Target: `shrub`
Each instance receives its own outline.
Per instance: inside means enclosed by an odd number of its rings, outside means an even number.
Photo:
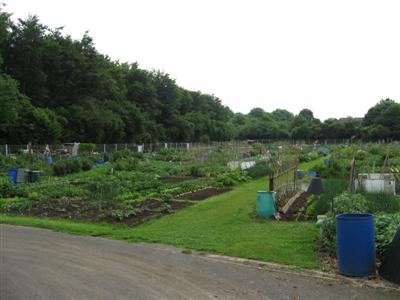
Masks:
[[[334,198],[334,214],[329,214],[329,217],[321,224],[321,232],[318,241],[320,249],[328,252],[334,256],[336,249],[336,221],[335,214],[339,214],[344,213],[361,213],[370,211],[370,203],[367,198],[360,194],[350,194],[345,192]],[[400,225],[400,213],[394,214],[377,214],[375,217],[375,233],[377,252],[378,258],[382,258],[396,232]]]
[[[317,164],[315,165],[310,169],[316,171],[322,178],[339,177],[343,177],[345,172],[345,168],[335,159],[330,159],[328,164],[329,165],[325,166],[322,164]]]
[[[118,161],[118,160],[130,157],[132,154],[129,150],[125,149],[124,150],[120,150],[115,152],[110,155],[109,156],[109,160],[112,162]]]
[[[93,160],[88,157],[84,157],[82,158],[70,158],[62,160],[59,160],[54,163],[53,164],[53,174],[57,176],[61,176],[69,174],[76,173],[82,171],[86,171],[91,169],[94,162]]]
[[[180,159],[180,152],[173,148],[163,148],[156,154],[155,158],[156,160],[169,161],[179,161]]]
[[[32,206],[32,201],[25,199],[17,199],[15,200],[5,201],[1,201],[0,204],[0,212],[4,213],[8,213],[15,212],[21,213],[28,209]]]
[[[362,195],[360,194],[351,194],[347,192],[343,192],[342,194],[338,196],[333,199],[333,208],[332,210],[336,213],[334,214],[356,213],[364,213],[368,212],[368,207],[369,207],[367,199]]]
[[[8,176],[1,176],[0,179],[0,198],[4,198],[12,195],[13,193],[13,189],[14,187],[11,180]]]
[[[96,149],[96,145],[92,143],[81,143],[79,146],[79,153],[82,154],[91,153]]]
[[[314,152],[310,152],[308,153],[304,153],[300,154],[299,161],[302,162],[309,162],[318,158],[319,157],[318,153]]]
[[[192,166],[190,170],[190,172],[191,176],[198,177],[202,177],[206,174],[205,173],[204,169],[198,166]]]
[[[113,168],[117,171],[131,171],[135,170],[137,166],[137,162],[135,158],[133,157],[126,157],[128,158],[121,159],[112,163]]]
[[[368,211],[372,213],[383,212],[391,213],[394,212],[400,211],[400,197],[392,194],[384,193],[368,193],[364,194],[368,202]]]
[[[322,194],[317,197],[313,197],[311,202],[307,209],[307,216],[316,216],[320,214],[325,214],[331,210],[332,199],[333,199],[344,191],[346,190],[347,184],[346,180],[339,178],[330,178],[323,180],[325,190]]]
[[[257,162],[255,165],[250,168],[249,167],[246,171],[246,174],[250,177],[254,179],[264,177],[268,175],[269,169],[266,162]]]
[[[135,208],[129,207],[131,208],[124,208],[112,210],[108,212],[108,216],[109,216],[120,221],[121,221],[130,217],[130,216],[134,216],[143,211],[143,209],[141,208]]]
[[[223,186],[232,186],[238,183],[248,181],[249,179],[249,177],[239,170],[236,170],[232,171],[226,172],[217,176],[217,182]]]
[[[120,191],[120,187],[117,181],[109,178],[103,178],[105,179],[100,179],[90,182],[87,186],[89,193],[89,199],[96,201],[101,206],[102,204],[109,205],[113,204],[118,195],[119,191]]]
[[[86,158],[82,159],[81,160],[81,167],[83,171],[87,171],[91,169],[93,165],[93,163],[90,159]]]
[[[321,251],[326,251],[333,256],[336,251],[336,221],[335,214],[354,213],[365,213],[368,208],[368,203],[365,197],[359,194],[351,194],[347,192],[343,192],[343,193],[335,197],[333,201],[333,209],[334,213],[328,213],[328,218],[322,223],[320,235],[318,241],[319,247]]]
[[[376,215],[375,220],[375,229],[376,247],[378,256],[384,257],[384,256],[400,225],[400,213],[395,214],[380,214]]]

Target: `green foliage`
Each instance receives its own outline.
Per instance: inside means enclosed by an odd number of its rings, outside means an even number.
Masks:
[[[0,201],[0,212],[3,213],[17,212],[22,213],[31,207],[32,203],[32,201],[27,199],[17,199],[4,201]]]
[[[192,166],[190,170],[190,175],[196,177],[201,177],[205,176],[205,172],[203,168],[199,166]]]
[[[42,181],[38,183],[26,184],[21,184],[16,186],[14,192],[14,196],[24,197],[29,198],[32,200],[41,200],[45,201],[55,199],[74,197],[81,197],[86,195],[87,191],[82,186],[70,184],[68,181],[60,181]]]
[[[381,212],[391,213],[393,212],[400,211],[400,197],[392,194],[384,193],[365,193],[364,195],[366,198],[368,202],[368,211],[372,213]]]
[[[241,182],[245,182],[249,180],[249,177],[239,170],[234,170],[217,175],[217,182],[221,184],[223,186],[233,186]]]
[[[87,186],[89,193],[89,199],[99,203],[100,205],[104,203],[105,204],[112,204],[117,197],[120,191],[120,187],[115,179],[108,178],[104,178],[100,180],[91,181]]]
[[[310,152],[308,153],[302,153],[299,158],[299,162],[309,162],[314,160],[318,158],[318,153],[314,152]]]
[[[234,113],[215,96],[187,90],[181,87],[165,72],[141,70],[136,63],[121,63],[99,53],[92,38],[86,33],[78,40],[74,40],[60,28],[52,29],[40,23],[38,16],[32,16],[13,22],[8,13],[0,11],[0,87],[0,120],[0,144],[23,144],[30,141],[43,144],[69,140],[97,143],[180,141],[200,141],[206,143],[236,139],[279,140],[292,138],[305,140],[318,139],[348,139],[361,138],[365,140],[400,139],[400,104],[389,99],[383,100],[369,110],[362,122],[358,119],[348,118],[344,120],[329,119],[321,123],[309,109],[303,109],[295,116],[286,110],[278,109],[270,113],[256,107],[247,114]],[[93,146],[89,144],[81,144],[81,153],[92,152]]]
[[[268,175],[270,170],[269,169],[267,166],[267,163],[264,161],[260,162],[258,162],[253,166],[252,167],[247,169],[246,172],[246,174],[250,177],[254,179],[264,177]]]
[[[96,145],[92,143],[81,143],[79,146],[79,154],[86,154],[94,152],[96,148]]]
[[[362,195],[360,194],[351,194],[347,192],[343,192],[343,193],[335,197],[333,201],[333,210],[335,214],[356,213],[364,213],[368,212],[368,207],[369,207],[367,199]]]
[[[400,214],[398,213],[393,214],[383,213],[381,212],[389,211],[389,208],[393,208],[392,203],[393,199],[388,198],[385,200],[381,195],[379,199],[387,203],[377,206],[375,202],[378,198],[373,198],[369,195],[365,196],[360,194],[350,194],[345,192],[334,198],[334,214],[329,214],[329,217],[322,223],[320,236],[318,241],[320,249],[334,255],[336,251],[336,221],[335,214],[354,213],[376,212],[375,219],[375,232],[377,252],[378,257],[382,258],[388,246],[400,225]]]
[[[10,196],[13,194],[13,190],[14,188],[10,178],[5,176],[0,176],[0,198],[5,198]]]
[[[172,161],[170,162],[180,161],[181,159],[180,152],[173,148],[163,148],[156,154],[155,159],[165,161]]]
[[[121,150],[114,152],[110,155],[109,156],[109,161],[111,162],[115,162],[122,159],[126,159],[132,156],[132,152],[129,151],[129,150],[123,149],[125,150]]]
[[[311,200],[308,206],[306,212],[308,216],[315,216],[328,213],[331,210],[332,200],[333,199],[347,189],[347,181],[343,179],[339,178],[332,177],[323,180],[323,183],[325,191],[321,195],[317,196],[312,196]]]
[[[84,158],[71,158],[59,160],[53,163],[53,174],[57,176],[64,176],[64,175],[76,173],[82,171],[87,171],[91,169],[94,163],[92,159],[83,157]]]
[[[136,169],[137,165],[137,161],[134,157],[130,156],[127,157],[113,162],[112,165],[115,171],[133,171]]]
[[[400,225],[400,212],[395,214],[377,214],[375,217],[375,228],[376,248],[378,256],[383,257],[384,256]]]
[[[330,159],[328,165],[326,166],[320,163],[316,164],[312,167],[312,170],[316,171],[319,175],[321,178],[340,177],[344,177],[346,170],[342,163],[344,162],[340,161],[339,161],[335,159]]]
[[[120,221],[121,221],[128,218],[132,216],[134,216],[142,212],[144,210],[141,208],[136,208],[131,207],[127,208],[123,208],[111,210],[106,214],[111,217]]]

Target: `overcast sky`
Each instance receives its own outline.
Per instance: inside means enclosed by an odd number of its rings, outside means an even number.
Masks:
[[[87,29],[100,52],[122,62],[138,62],[141,67],[147,69],[158,69],[170,74],[184,88],[214,94],[234,111],[246,113],[252,108],[260,107],[269,112],[280,107],[297,114],[302,108],[310,108],[316,117],[323,119],[331,117],[363,116],[370,107],[383,98],[390,98],[400,102],[400,1],[368,0],[303,1],[201,0],[152,0],[132,1],[114,0],[110,1],[68,0],[1,0],[7,4],[6,11],[14,13],[14,19],[26,17],[29,13],[38,15],[43,24],[53,27],[65,26],[64,32],[79,40]]]

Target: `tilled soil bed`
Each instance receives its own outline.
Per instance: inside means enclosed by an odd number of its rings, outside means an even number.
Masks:
[[[148,200],[140,203],[134,208],[137,212],[128,216],[124,216],[120,218],[110,216],[110,212],[118,208],[110,206],[93,205],[91,202],[77,198],[71,199],[63,199],[40,203],[36,205],[23,210],[8,212],[14,214],[36,216],[54,217],[95,222],[106,222],[116,224],[125,224],[132,227],[140,224],[150,219],[173,213],[175,211],[191,205],[191,203],[186,201],[173,201],[165,202],[155,199]]]
[[[203,200],[207,198],[212,196],[221,194],[233,190],[230,188],[208,188],[185,194],[180,196],[181,199],[192,200],[196,201]]]
[[[280,214],[280,220],[285,221],[293,221],[297,219],[299,211],[304,207],[305,207],[307,198],[309,195],[308,193],[304,192],[299,196],[296,199],[293,203],[289,208],[286,214]]]

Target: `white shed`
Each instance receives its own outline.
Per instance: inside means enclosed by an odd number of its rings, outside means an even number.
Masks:
[[[357,191],[360,190],[367,192],[374,193],[378,193],[382,192],[385,193],[396,194],[396,181],[394,175],[391,173],[360,173],[355,180],[355,188]]]

